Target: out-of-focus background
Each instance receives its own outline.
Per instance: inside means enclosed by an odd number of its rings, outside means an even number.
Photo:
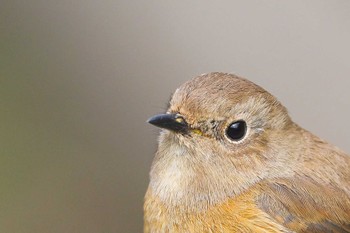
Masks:
[[[196,75],[212,71],[234,72],[259,84],[279,98],[288,108],[296,122],[350,153],[350,64],[350,0],[327,1],[313,0],[282,1],[278,0],[163,1],[93,0],[58,1],[44,0],[0,0],[0,232],[13,233],[69,233],[82,232],[86,233],[107,232],[133,233],[142,231],[142,201],[148,182],[148,173],[156,146],[156,137],[158,130],[145,123],[146,119],[156,113],[163,112],[170,95],[180,84]]]

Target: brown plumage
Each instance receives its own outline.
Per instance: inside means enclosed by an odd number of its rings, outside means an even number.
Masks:
[[[144,233],[177,232],[239,232],[243,233],[254,232],[330,232],[339,233],[350,232],[350,157],[340,150],[303,129],[291,120],[285,108],[277,99],[260,87],[249,81],[231,74],[219,73],[210,73],[195,78],[187,82],[177,89],[173,96],[167,113],[150,118],[150,123],[163,128],[159,140],[159,146],[151,169],[149,187],[145,197],[144,210]]]

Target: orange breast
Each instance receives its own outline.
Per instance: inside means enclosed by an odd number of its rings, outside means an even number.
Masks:
[[[152,195],[152,191],[148,190],[145,198],[144,211],[145,216],[144,219],[145,223],[144,230],[145,233],[171,232],[201,233],[208,232],[235,232],[246,233],[250,232],[254,233],[279,232],[290,232],[281,225],[269,218],[267,214],[260,210],[256,205],[254,199],[257,190],[251,190],[248,192],[218,205],[214,205],[203,211],[185,211],[184,206],[169,206],[164,204],[156,197]]]

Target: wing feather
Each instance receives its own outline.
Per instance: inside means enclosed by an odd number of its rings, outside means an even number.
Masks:
[[[265,183],[262,188],[263,192],[257,196],[256,200],[258,207],[282,225],[296,232],[307,233],[350,233],[350,197],[341,189],[331,186],[327,186],[319,184],[310,179],[302,178],[297,179],[280,179]]]

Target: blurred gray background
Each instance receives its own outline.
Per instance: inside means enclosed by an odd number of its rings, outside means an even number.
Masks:
[[[350,67],[350,0],[308,0],[283,1],[277,0],[176,1],[78,0],[72,1],[30,0],[0,0],[0,228],[0,232],[13,233],[64,232],[105,233],[120,232],[142,232],[142,201],[148,182],[148,173],[156,144],[158,130],[145,123],[146,119],[154,114],[163,112],[170,95],[180,84],[196,75],[212,71],[232,72],[250,79],[271,92],[285,104],[296,122],[350,153],[350,111],[349,107]]]

